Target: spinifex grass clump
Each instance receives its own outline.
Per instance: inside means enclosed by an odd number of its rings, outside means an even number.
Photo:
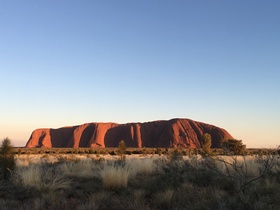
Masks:
[[[132,173],[131,169],[126,165],[123,166],[119,165],[105,165],[103,169],[100,173],[102,178],[104,188],[115,189],[127,188],[128,180],[129,179]]]
[[[11,142],[9,138],[5,138],[2,142],[2,144],[0,150],[0,170],[1,178],[5,180],[8,179],[15,167],[15,161],[13,152],[13,148],[11,144]]]
[[[28,189],[35,189],[44,192],[54,192],[62,189],[66,190],[71,188],[71,184],[72,184],[71,180],[67,178],[60,171],[54,171],[60,168],[53,168],[51,164],[50,167],[47,168],[42,165],[37,164],[39,165],[29,165],[28,167],[24,167],[18,168],[15,172],[16,174],[13,181],[15,185],[20,185],[25,188]]]

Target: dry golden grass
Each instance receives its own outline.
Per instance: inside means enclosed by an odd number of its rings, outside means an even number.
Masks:
[[[42,190],[50,192],[52,192],[63,189],[63,190],[68,189],[70,189],[72,182],[61,174],[59,173],[54,173],[50,170],[43,170],[42,166],[40,165],[30,165],[27,167],[18,167],[15,173],[13,180],[16,184],[21,184],[25,187],[30,188],[34,188],[38,190]]]
[[[1,209],[18,209],[22,205],[24,209],[117,209],[220,209],[264,209],[262,208],[273,209],[279,204],[279,188],[280,160],[271,156],[225,156],[205,157],[199,156],[185,157],[177,161],[168,159],[163,155],[149,155],[145,156],[135,155],[127,155],[125,161],[120,161],[119,156],[93,155],[67,155],[55,154],[45,155],[40,154],[36,155],[21,155],[16,157],[16,169],[13,175],[12,183],[13,187],[9,188],[0,184],[0,195],[5,194],[5,200],[0,197],[0,203]]]
[[[24,186],[29,187],[34,187],[40,189],[42,186],[42,171],[40,166],[38,165],[31,165],[27,167],[18,167],[16,171],[14,172],[19,176],[15,177],[18,179],[14,180],[17,182],[21,182]]]
[[[128,183],[129,178],[131,178],[135,173],[132,168],[128,167],[127,165],[123,166],[109,165],[105,165],[103,169],[101,169],[100,174],[101,178],[102,176],[103,186],[106,188],[113,189],[117,189],[126,188]]]
[[[127,161],[127,165],[131,168],[133,168],[132,172],[133,171],[137,173],[142,173],[147,175],[151,174],[156,170],[156,166],[153,158],[151,158],[147,157],[149,158],[135,159],[131,159]]]
[[[60,164],[59,168],[64,175],[67,176],[83,177],[87,178],[96,176],[96,171],[97,171],[99,167],[94,163],[94,160],[90,159],[81,159],[83,160],[75,161],[70,161]]]

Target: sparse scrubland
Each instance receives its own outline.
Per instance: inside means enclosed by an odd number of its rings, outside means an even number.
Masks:
[[[179,149],[167,151],[163,149],[156,149],[154,154],[123,155],[123,152],[118,154],[61,154],[57,153],[31,154],[23,154],[19,153],[15,155],[15,168],[9,171],[9,179],[1,179],[0,192],[0,209],[77,209],[83,210],[90,209],[279,209],[280,203],[280,166],[279,153],[271,151],[259,154],[240,156],[219,155],[215,157],[212,150],[211,155],[200,155],[198,151],[187,152]]]
[[[79,148],[74,149],[68,148],[49,149],[45,148],[12,148],[9,138],[4,139],[0,150],[0,173],[1,177],[0,198],[1,209],[130,209],[278,209],[280,204],[280,169],[279,150],[247,150],[240,140],[227,140],[222,145],[224,149],[211,149],[211,138],[205,134],[203,147],[199,149],[133,148],[126,148],[125,143],[121,141],[118,148],[105,148],[101,149]]]

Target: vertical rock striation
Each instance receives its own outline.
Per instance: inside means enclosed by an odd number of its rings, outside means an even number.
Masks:
[[[203,134],[208,133],[212,136],[212,147],[219,147],[222,140],[226,138],[233,138],[226,130],[212,125],[187,119],[172,119],[167,121],[156,121],[141,123],[129,123],[125,124],[109,123],[88,123],[77,126],[64,127],[56,129],[52,129],[48,128],[44,129],[37,129],[33,131],[25,147],[44,147],[49,148],[70,147],[74,148],[83,147],[89,147],[93,148],[98,147],[117,147],[120,141],[123,139],[128,147],[173,147],[198,148],[202,146],[200,140]]]

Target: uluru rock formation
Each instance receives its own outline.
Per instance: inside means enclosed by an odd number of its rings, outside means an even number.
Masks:
[[[32,132],[31,136],[26,145],[29,148],[35,147],[56,148],[67,148],[90,147],[94,148],[99,147],[117,147],[119,142],[124,139],[127,147],[166,147],[164,148],[173,147],[198,148],[201,147],[201,138],[205,133],[209,133],[212,138],[212,147],[220,147],[221,141],[226,138],[233,138],[226,130],[212,125],[187,119],[172,119],[167,121],[164,120],[141,123],[129,123],[125,124],[109,123],[87,123],[82,125],[52,129],[48,128],[42,129],[37,129]]]

